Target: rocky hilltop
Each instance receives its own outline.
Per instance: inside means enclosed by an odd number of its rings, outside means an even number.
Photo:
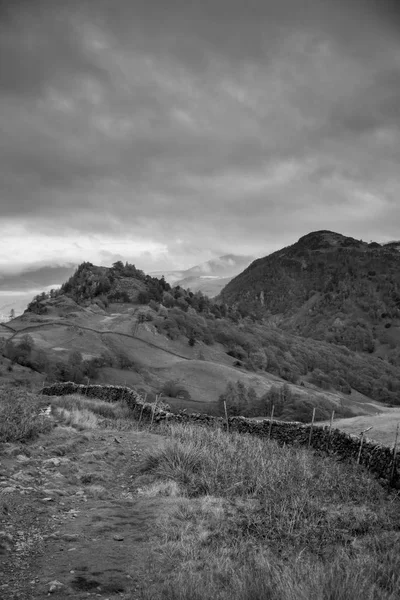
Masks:
[[[302,237],[294,244],[255,261],[222,290],[219,299],[237,307],[244,313],[254,313],[260,317],[269,318],[283,328],[304,336],[320,339],[346,346],[350,349],[369,353],[378,352],[384,357],[396,354],[400,333],[398,328],[400,316],[400,255],[395,244],[382,245],[376,242],[368,243],[330,231],[323,230],[311,233]]]

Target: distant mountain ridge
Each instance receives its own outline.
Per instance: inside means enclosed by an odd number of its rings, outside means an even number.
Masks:
[[[172,285],[179,285],[194,292],[201,291],[208,296],[212,297],[216,296],[231,279],[245,269],[255,258],[250,256],[227,254],[200,264],[182,271],[172,271],[168,272],[158,271],[150,274],[159,277],[164,274],[166,280]]]

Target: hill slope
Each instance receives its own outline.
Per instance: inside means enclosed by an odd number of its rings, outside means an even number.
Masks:
[[[253,312],[259,316],[268,317],[282,328],[304,336],[344,345],[352,350],[377,354],[383,358],[388,358],[393,364],[400,365],[400,258],[396,245],[381,245],[377,243],[367,243],[329,231],[316,231],[300,238],[297,243],[255,261],[222,290],[219,300],[238,307],[242,314]]]
[[[240,302],[238,311],[234,307],[214,302],[200,293],[194,293],[177,286],[173,289],[165,280],[146,275],[131,265],[118,262],[111,269],[83,263],[59,291],[37,296],[22,317],[13,320],[8,327],[2,327],[0,346],[6,357],[45,373],[52,381],[72,379],[79,382],[87,378],[107,383],[126,383],[154,395],[162,390],[165,395],[176,397],[171,405],[209,411],[212,404],[215,409],[224,393],[229,407],[244,414],[269,414],[273,401],[276,417],[310,420],[313,406],[318,406],[317,419],[328,418],[333,407],[338,415],[366,414],[370,400],[397,404],[400,387],[400,369],[394,364],[381,360],[374,354],[355,352],[323,340],[316,341],[289,330],[293,314],[275,316],[260,306],[267,318],[257,321],[243,316]],[[175,392],[164,388],[171,380],[176,383]],[[180,399],[179,389],[183,387],[186,391]],[[282,323],[283,328],[274,323],[274,319]]]

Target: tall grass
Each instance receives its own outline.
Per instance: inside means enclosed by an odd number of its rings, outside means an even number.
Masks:
[[[119,402],[111,403],[86,397],[78,394],[56,397],[49,397],[48,401],[51,405],[53,413],[67,425],[80,429],[110,428],[124,430],[135,428],[136,430],[137,425],[133,418],[133,412],[126,404]]]
[[[36,438],[39,434],[48,432],[52,426],[48,418],[41,414],[41,399],[21,388],[4,387],[0,389],[0,443],[9,442],[24,442]]]
[[[304,449],[282,448],[275,443],[249,436],[187,425],[170,425],[167,430],[170,438],[164,448],[149,451],[142,461],[141,470],[144,477],[153,477],[149,487],[153,489],[157,480],[176,482],[182,496],[175,499],[175,509],[166,513],[156,525],[160,546],[166,560],[171,561],[172,577],[157,592],[150,588],[142,591],[142,598],[191,599],[212,599],[335,600],[394,600],[400,596],[400,500],[395,494],[389,495],[366,471],[355,465],[337,463],[331,459],[322,459]]]

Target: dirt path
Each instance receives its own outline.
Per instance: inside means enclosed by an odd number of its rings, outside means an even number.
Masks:
[[[154,549],[151,544],[151,533],[157,516],[168,509],[169,499],[160,497],[151,498],[140,496],[137,491],[137,467],[144,450],[164,444],[162,436],[144,432],[119,432],[107,430],[88,430],[84,432],[58,425],[47,435],[31,444],[6,444],[0,454],[0,599],[5,600],[37,600],[53,595],[58,599],[67,598],[81,599],[91,596],[111,600],[124,598],[133,600],[138,597],[140,587],[150,585],[162,577],[166,567],[154,563]]]

